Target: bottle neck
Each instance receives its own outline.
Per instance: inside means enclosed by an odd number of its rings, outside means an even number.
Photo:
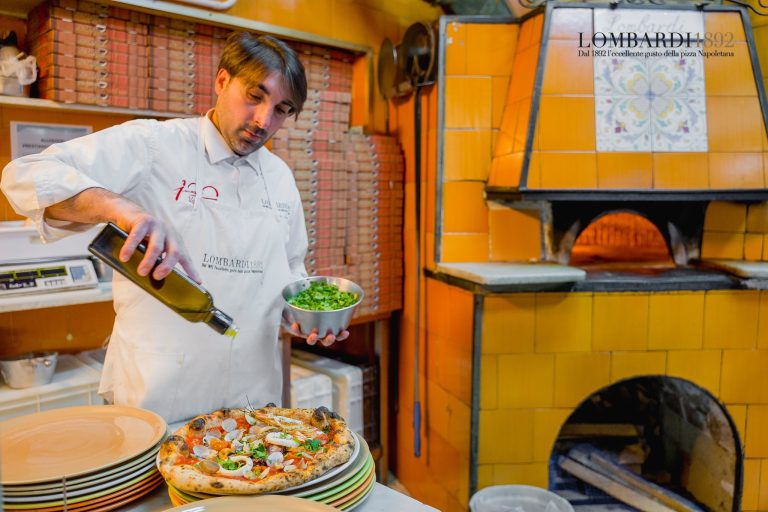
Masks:
[[[239,329],[232,318],[222,311],[214,307],[210,310],[209,314],[204,321],[218,333],[233,338],[237,335]]]

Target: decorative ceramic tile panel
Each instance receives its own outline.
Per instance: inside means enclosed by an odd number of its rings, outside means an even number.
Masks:
[[[703,17],[702,13],[665,10],[616,10],[594,9],[595,34],[605,34],[607,40],[604,46],[594,48],[594,72],[596,131],[597,150],[604,152],[707,152],[706,108],[703,58],[695,49],[684,46],[673,48],[650,46],[641,42],[636,46],[610,40],[611,35],[635,33],[641,38],[646,34],[654,39],[656,33],[703,34]]]

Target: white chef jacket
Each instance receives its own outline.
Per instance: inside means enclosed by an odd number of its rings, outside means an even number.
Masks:
[[[264,147],[244,157],[234,154],[207,115],[204,119],[142,120],[131,121],[65,143],[53,145],[41,153],[20,158],[10,163],[3,171],[0,187],[15,210],[33,220],[42,238],[47,242],[90,227],[82,224],[44,219],[44,209],[91,187],[101,187],[123,195],[170,225],[183,236],[186,247],[205,245],[205,254],[189,254],[199,272],[205,259],[244,256],[216,253],[217,240],[243,237],[243,233],[219,225],[190,227],[190,204],[196,201],[199,207],[213,209],[222,204],[243,218],[233,220],[232,225],[247,226],[249,213],[263,208],[273,212],[278,233],[283,233],[288,272],[280,278],[286,282],[306,276],[304,261],[307,248],[307,238],[301,201],[292,173],[284,162]],[[153,336],[152,325],[177,326],[193,338],[210,339],[196,347],[194,351],[220,351],[222,337],[203,324],[191,324],[155,300],[156,307],[140,309],[140,320],[128,313],[147,294],[115,272],[113,294],[117,316],[99,392],[109,399],[124,395],[117,386],[184,386],[175,380],[136,382],[135,374],[146,373],[148,365],[154,365],[170,355],[164,352],[165,339],[152,340],[157,353],[145,362],[134,361],[134,370],[123,368],[127,348],[134,348]],[[211,397],[187,410],[171,403],[141,402],[145,390],[137,389],[122,401],[156,410],[170,422],[222,407],[258,406],[270,401],[280,403],[281,379],[276,324],[258,328],[245,329],[234,342],[239,350],[248,347],[262,352],[267,363],[254,371],[261,374],[246,396],[229,396],[220,386],[227,371],[228,360],[217,361],[210,377],[190,381],[185,385],[205,387]],[[239,325],[250,315],[243,301],[270,302],[273,311],[281,297],[258,297],[258,288],[250,297],[232,296],[227,280],[239,278],[224,272],[211,280],[205,276],[203,284],[211,293],[218,308],[232,316]],[[169,402],[188,399],[196,390],[168,389]],[[207,358],[207,353],[195,353],[195,358]],[[121,316],[132,320],[121,324]],[[272,333],[272,339],[265,340],[266,333]],[[247,359],[240,354],[228,357]]]

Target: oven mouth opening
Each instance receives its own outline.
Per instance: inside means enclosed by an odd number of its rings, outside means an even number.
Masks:
[[[550,456],[550,489],[569,500],[577,512],[614,504],[617,510],[632,510],[625,498],[636,492],[656,499],[670,497],[677,502],[692,505],[690,509],[712,511],[736,511],[740,509],[744,462],[741,442],[734,422],[725,407],[707,390],[688,380],[662,375],[651,375],[626,379],[596,391],[580,404],[561,426]],[[605,478],[613,482],[606,487]]]
[[[667,243],[659,229],[647,219],[638,214],[627,212],[608,212],[598,217],[579,233],[571,249],[570,256],[570,265],[590,270],[620,270],[624,269],[634,272],[644,272],[653,273],[653,269],[666,270],[676,267]]]

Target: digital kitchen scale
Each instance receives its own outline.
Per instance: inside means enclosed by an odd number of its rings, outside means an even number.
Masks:
[[[98,278],[91,260],[87,258],[75,258],[71,259],[55,259],[31,261],[21,261],[17,263],[0,263],[0,296],[24,293],[43,293],[96,287],[98,283]]]

